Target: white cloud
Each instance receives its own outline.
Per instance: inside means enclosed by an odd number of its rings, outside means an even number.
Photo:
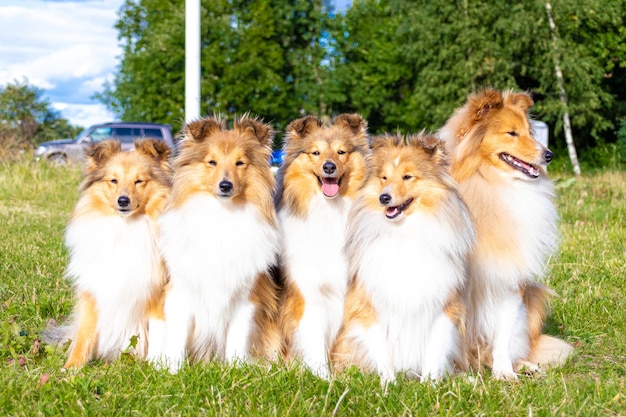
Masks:
[[[102,90],[103,82],[111,78],[118,64],[122,51],[118,46],[117,31],[114,27],[122,0],[47,1],[43,0],[3,0],[0,6],[0,83],[5,84],[14,80],[21,81],[26,78],[30,84],[44,89],[54,107],[74,124],[86,125],[86,120],[112,120],[111,115],[92,98],[93,94]],[[67,86],[79,87],[68,91]]]
[[[84,126],[114,119],[105,107],[92,98],[95,93],[102,91],[104,80],[112,80],[122,54],[117,38],[118,33],[114,26],[118,18],[117,13],[125,0],[0,0],[0,86],[15,81],[22,82],[25,77],[30,85],[45,89],[45,95],[56,109],[73,124]],[[350,5],[351,0],[336,0],[337,9],[341,11]]]
[[[106,110],[105,106],[99,103],[87,104],[73,104],[57,102],[52,104],[55,109],[61,111],[65,117],[75,125],[86,128],[94,124],[115,121],[116,119],[113,115]]]

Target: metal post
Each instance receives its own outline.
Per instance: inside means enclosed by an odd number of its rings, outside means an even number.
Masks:
[[[186,0],[185,3],[185,121],[189,122],[200,118],[200,57],[201,53],[200,48],[200,0]]]

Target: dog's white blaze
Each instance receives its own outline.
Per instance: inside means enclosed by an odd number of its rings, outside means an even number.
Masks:
[[[393,372],[412,371],[427,377],[439,378],[451,369],[451,361],[459,351],[457,330],[443,312],[447,300],[464,282],[463,260],[454,252],[468,253],[469,242],[464,244],[457,234],[465,231],[454,230],[450,226],[439,221],[436,216],[413,214],[399,223],[388,222],[378,211],[359,218],[360,227],[369,229],[372,239],[362,239],[362,245],[358,250],[361,254],[357,275],[368,292],[377,314],[378,322],[382,332],[380,337],[387,340],[390,358],[375,359],[375,363],[390,363]],[[378,346],[365,346],[371,352],[382,351]]]
[[[114,216],[106,217],[91,213],[72,220],[68,225],[65,235],[65,241],[70,253],[67,274],[78,291],[89,292],[96,300],[98,315],[97,331],[99,336],[97,350],[98,356],[108,359],[113,359],[130,346],[131,336],[138,336],[137,352],[143,352],[147,341],[145,316],[146,304],[160,284],[159,278],[160,258],[156,240],[155,223],[146,216],[131,219]]]
[[[347,260],[342,250],[345,242],[347,215],[352,202],[347,196],[329,200],[318,194],[312,198],[306,218],[297,218],[284,211],[279,212],[280,225],[283,242],[282,262],[291,280],[295,283],[305,300],[304,314],[296,331],[293,349],[303,362],[307,366],[319,375],[324,377],[328,376],[328,351],[341,325],[343,318],[343,306],[348,278],[348,267]]]
[[[167,295],[165,305],[167,342],[164,352],[172,370],[176,370],[183,360],[188,333],[194,323],[189,350],[197,352],[210,350],[220,358],[234,359],[247,351],[252,318],[249,294],[258,273],[265,271],[275,262],[279,244],[277,231],[262,218],[255,206],[237,206],[228,201],[220,201],[209,195],[198,195],[192,197],[180,208],[165,213],[160,219],[161,231],[160,247],[170,272],[171,291]]]

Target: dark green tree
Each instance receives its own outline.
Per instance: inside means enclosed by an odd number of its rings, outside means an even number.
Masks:
[[[44,95],[44,90],[28,84],[28,80],[25,79],[21,82],[16,80],[12,83],[0,87],[0,157],[4,159],[10,157],[19,152],[31,148],[44,141],[72,137],[77,133],[78,128],[73,126],[65,119],[61,117],[59,112],[52,107],[49,101]]]
[[[113,81],[105,85],[104,91],[95,96],[124,121],[144,121],[168,123],[179,126],[184,114],[184,0],[144,0],[138,1],[126,0],[119,12],[120,17],[116,25],[119,32],[118,38],[123,49],[123,55],[117,72]]]
[[[324,60],[327,53],[324,47],[324,34],[328,23],[330,6],[328,0],[205,0],[201,5],[201,110],[204,114],[219,113],[228,115],[249,112],[273,123],[278,130],[301,112],[318,112],[323,101]],[[123,119],[135,119],[170,123],[179,128],[184,116],[184,0],[127,0],[121,9],[118,23],[119,37],[124,52],[116,77],[97,98]]]
[[[558,145],[564,146],[561,119],[563,110],[554,69],[555,57],[557,52],[564,75],[575,139],[578,146],[592,146],[600,141],[615,141],[614,122],[624,114],[625,1],[560,0],[552,3],[559,34],[559,51],[553,49],[544,1],[495,1],[356,0],[341,21],[341,25],[334,33],[341,57],[334,73],[348,99],[333,103],[333,109],[361,111],[368,120],[372,131],[438,129],[468,94],[484,87],[511,88],[531,91],[537,103],[533,115],[551,124]]]

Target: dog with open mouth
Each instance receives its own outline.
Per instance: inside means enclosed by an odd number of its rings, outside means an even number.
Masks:
[[[306,116],[293,121],[287,126],[284,147],[284,161],[277,175],[278,186],[275,198],[278,214],[282,245],[279,271],[284,287],[281,305],[280,324],[284,342],[283,353],[286,360],[297,359],[320,377],[329,377],[328,353],[342,321],[343,305],[348,279],[348,264],[342,250],[345,242],[345,230],[348,213],[365,176],[365,157],[368,151],[367,122],[359,114],[340,114],[326,124],[315,116]]]
[[[558,217],[554,202],[554,188],[546,173],[546,167],[553,158],[552,152],[533,138],[528,113],[534,102],[528,93],[487,89],[469,97],[466,103],[456,111],[438,133],[446,141],[451,160],[451,174],[459,184],[461,195],[471,211],[477,234],[477,243],[470,260],[468,287],[468,328],[470,361],[474,367],[489,366],[497,379],[514,379],[521,368],[531,371],[548,366],[562,364],[571,352],[571,346],[560,339],[542,334],[543,323],[547,313],[547,303],[553,292],[540,282],[545,272],[548,259],[556,252],[558,241]]]
[[[404,137],[400,135],[386,135],[374,137],[371,142],[372,152],[368,160],[368,177],[350,213],[345,251],[350,263],[350,282],[345,304],[344,321],[331,354],[334,370],[340,371],[350,366],[379,374],[383,383],[395,380],[397,372],[425,380],[437,380],[467,367],[465,356],[465,308],[463,295],[465,288],[468,257],[474,243],[474,231],[469,211],[459,195],[456,184],[449,174],[443,142],[431,135],[421,134]]]

